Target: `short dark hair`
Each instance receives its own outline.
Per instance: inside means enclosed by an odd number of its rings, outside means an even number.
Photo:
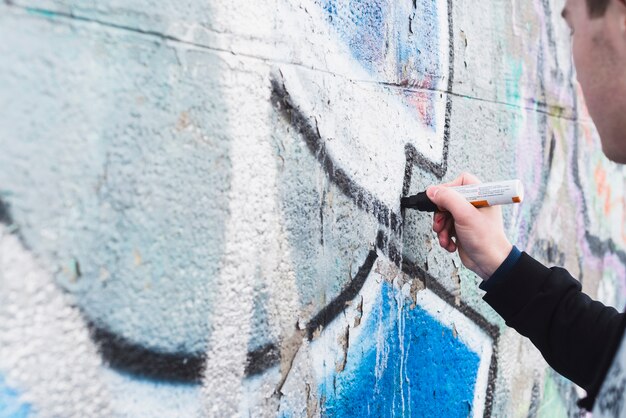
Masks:
[[[610,0],[586,0],[589,14],[591,18],[604,16],[608,7]]]

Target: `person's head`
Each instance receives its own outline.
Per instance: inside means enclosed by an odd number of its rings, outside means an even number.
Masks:
[[[600,134],[603,151],[608,158],[619,163],[626,163],[626,0],[567,0],[563,12],[563,16],[572,30],[573,56],[578,78],[591,116]]]

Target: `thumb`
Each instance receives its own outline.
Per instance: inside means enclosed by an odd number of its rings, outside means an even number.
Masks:
[[[438,186],[433,186],[427,189],[427,195],[432,202],[439,207],[440,210],[444,210],[450,212],[457,222],[472,217],[477,209],[471,204],[460,194],[454,190],[446,187]]]

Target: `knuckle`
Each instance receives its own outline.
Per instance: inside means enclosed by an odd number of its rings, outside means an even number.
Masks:
[[[469,172],[463,172],[460,176],[464,179],[464,183],[467,184],[476,183],[480,183],[480,180],[476,176]]]

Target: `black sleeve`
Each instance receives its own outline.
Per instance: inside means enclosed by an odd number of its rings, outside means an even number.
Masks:
[[[581,291],[581,285],[565,269],[554,267],[549,269],[524,252],[521,257],[508,274],[507,278],[496,285],[484,296],[484,300],[498,312],[505,320],[506,324],[528,338],[538,348],[549,365],[559,373],[585,389],[589,395],[583,406],[590,410],[596,395],[607,372],[621,339],[624,328],[624,314],[591,299]]]

